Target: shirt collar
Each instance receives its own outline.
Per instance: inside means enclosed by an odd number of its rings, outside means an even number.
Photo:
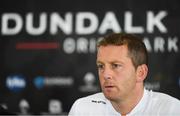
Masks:
[[[146,105],[148,101],[148,92],[145,88],[143,94],[143,95],[141,99],[137,105],[135,107],[127,116],[134,115],[132,114],[137,114],[141,113],[141,115],[143,111],[144,113],[143,109],[144,110],[147,105]]]
[[[132,108],[134,109],[128,114],[125,116],[134,116],[135,114],[139,114],[140,113],[141,114],[145,111],[143,111],[145,108],[147,104],[148,100],[148,91],[144,88],[143,96],[142,97],[138,104],[134,107],[136,108]],[[115,110],[112,105],[110,101],[104,97],[106,99],[106,103],[109,104],[108,107],[110,105],[109,109],[110,107],[110,111],[114,112],[116,114],[120,115],[120,113]]]

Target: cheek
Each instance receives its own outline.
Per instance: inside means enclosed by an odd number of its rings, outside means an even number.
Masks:
[[[128,77],[127,75],[125,79],[124,79],[122,84],[127,88],[129,88],[133,89],[135,86],[136,82],[135,75],[133,74],[129,74]]]
[[[99,79],[101,86],[104,82],[104,78],[100,73],[99,75]]]
[[[136,81],[136,79],[134,78],[136,78],[134,73],[130,72],[126,71],[128,72],[123,71],[125,72],[117,73],[116,74],[115,82],[117,82],[119,86],[131,86],[133,83],[133,86]]]

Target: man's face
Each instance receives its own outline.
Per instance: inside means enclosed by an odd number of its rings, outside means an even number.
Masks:
[[[128,55],[128,49],[126,45],[118,46],[109,45],[107,46],[103,46],[99,47],[97,55],[97,65],[98,69],[99,77],[101,88],[104,94],[109,100],[114,101],[126,99],[129,97],[135,88],[136,86],[136,71],[134,66],[129,56]]]

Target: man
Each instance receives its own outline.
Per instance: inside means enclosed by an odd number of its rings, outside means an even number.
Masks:
[[[145,89],[143,84],[148,72],[148,60],[147,51],[145,46],[141,39],[133,35],[129,34],[111,34],[100,41],[98,45],[97,58],[97,64],[99,77],[101,88],[103,93],[99,93],[86,97],[78,99],[73,105],[69,113],[69,116],[138,116],[160,116],[180,116],[180,101],[168,95],[161,93],[157,92],[149,91]]]

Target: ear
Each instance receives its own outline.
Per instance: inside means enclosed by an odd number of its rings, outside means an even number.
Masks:
[[[143,65],[138,66],[136,70],[137,83],[138,82],[143,82],[147,76],[148,72],[148,68],[146,64],[141,64]]]

